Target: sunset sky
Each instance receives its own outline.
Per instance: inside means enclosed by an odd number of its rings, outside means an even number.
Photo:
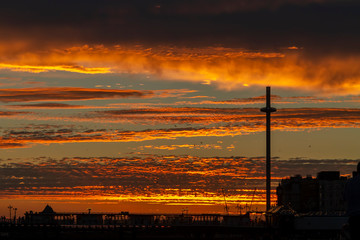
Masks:
[[[360,158],[360,107],[360,2],[353,0],[198,0],[67,1],[36,1],[16,0],[3,2],[0,11],[0,132],[0,215],[8,215],[7,205],[17,206],[19,215],[28,210],[41,211],[47,203],[60,212],[83,212],[90,208],[97,212],[145,212],[180,213],[185,208],[194,213],[224,213],[224,192],[232,213],[238,212],[240,207],[253,202],[253,208],[263,208],[265,201],[265,116],[259,109],[265,106],[265,86],[272,86],[272,105],[279,110],[273,114],[272,136],[273,172],[273,204],[276,200],[275,189],[282,178],[297,174],[316,176],[317,171],[338,170],[344,175],[350,175]]]

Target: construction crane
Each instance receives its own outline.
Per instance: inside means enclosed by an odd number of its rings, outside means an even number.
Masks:
[[[222,192],[223,194],[225,207],[224,208],[227,215],[229,215],[229,209],[227,203],[225,194],[224,189],[225,188],[222,188]]]

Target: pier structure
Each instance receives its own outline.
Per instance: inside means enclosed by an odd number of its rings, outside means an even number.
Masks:
[[[38,226],[49,226],[53,225],[74,227],[79,226],[94,226],[117,227],[140,227],[144,226],[148,227],[191,226],[230,226],[234,227],[255,225],[254,221],[250,219],[250,212],[242,215],[202,214],[130,214],[129,212],[111,213],[58,213],[54,212],[50,213],[39,212],[41,213],[26,212],[24,217],[15,221],[3,221],[15,225]],[[253,214],[259,214],[254,212]]]
[[[299,215],[286,206],[279,206],[267,212],[265,217],[269,217],[270,229],[264,221],[254,221],[248,214],[240,215],[205,214],[131,214],[127,212],[113,213],[30,213],[16,220],[0,218],[0,239],[29,239],[29,237],[39,239],[75,240],[90,239],[184,239],[263,239],[270,236],[274,239],[290,239],[294,240],[307,239],[315,240],[336,239],[342,234],[342,227],[347,221],[347,215]]]

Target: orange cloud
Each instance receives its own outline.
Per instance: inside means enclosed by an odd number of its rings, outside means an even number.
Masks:
[[[172,107],[183,106],[189,106],[214,105],[226,105],[235,107],[239,106],[254,105],[264,105],[265,101],[265,96],[257,96],[259,97],[243,98],[235,98],[227,100],[212,100],[190,101],[179,101],[171,103],[155,103],[151,102],[135,103],[112,103],[106,106],[109,108],[116,108],[139,109],[161,107],[168,106],[166,107],[174,106]],[[272,103],[277,105],[284,104],[288,105],[292,104],[301,105],[324,103],[356,103],[360,102],[360,98],[355,96],[350,96],[338,98],[334,97],[323,97],[303,96],[283,97],[275,95],[272,95],[271,100]],[[192,99],[201,98],[203,97],[179,97],[179,99]]]
[[[244,204],[252,201],[255,192],[254,203],[265,204],[265,157],[252,158],[240,157],[198,157],[189,155],[179,156],[166,155],[162,156],[153,155],[142,158],[137,157],[125,158],[84,158],[78,157],[58,159],[42,158],[32,159],[25,161],[2,160],[0,167],[1,198],[21,199],[47,199],[70,200],[78,199],[95,200],[108,200],[159,203],[167,205],[177,204],[210,205],[223,205],[223,196],[221,188],[225,188],[227,201],[234,207],[240,203]],[[292,173],[304,175],[310,174],[314,176],[320,171],[341,170],[341,174],[350,174],[357,164],[357,160],[335,159],[293,159],[287,160],[273,159],[272,163],[275,170],[272,174],[274,187],[283,178],[288,177]],[[272,199],[276,200],[274,188],[272,194]]]
[[[211,47],[195,49],[188,48],[162,47],[148,48],[140,46],[120,46],[106,47],[102,45],[92,46],[85,45],[81,47],[73,47],[65,49],[55,49],[44,52],[24,53],[18,53],[10,58],[0,57],[1,66],[14,70],[29,69],[34,71],[51,70],[72,71],[84,73],[105,73],[109,72],[152,75],[164,79],[171,79],[212,84],[224,89],[242,88],[248,86],[258,86],[271,85],[275,87],[294,88],[341,94],[359,93],[360,87],[360,70],[356,67],[360,57],[331,56],[312,58],[307,57],[301,51],[285,50],[278,52],[256,52],[239,49],[224,48],[220,47],[216,48]]]
[[[216,123],[223,123],[227,125],[231,124],[231,127],[242,126],[245,130],[245,127],[251,127],[255,128],[263,124],[264,120],[264,115],[256,108],[204,108],[180,107],[178,108],[168,107],[162,108],[135,109],[121,110],[97,111],[86,115],[96,121],[122,122],[127,120],[134,123],[146,122],[157,123],[182,124],[191,124],[210,125]],[[286,108],[279,109],[277,113],[273,114],[273,125],[279,129],[288,128],[297,128],[302,123],[304,128],[327,127],[334,127],[338,126],[351,127],[358,127],[353,120],[357,118],[360,113],[358,109],[338,108]]]
[[[8,64],[4,63],[0,63],[0,69],[10,69],[13,71],[31,72],[36,73],[54,71],[63,71],[79,73],[90,74],[99,74],[110,73],[110,72],[109,68],[91,68],[80,66],[71,65],[53,66],[42,66],[26,65]]]
[[[70,143],[89,142],[135,142],[160,139],[174,139],[182,137],[218,136],[231,136],[243,134],[247,134],[251,132],[259,131],[261,130],[256,130],[252,127],[222,127],[218,128],[209,128],[211,129],[201,128],[200,129],[192,128],[148,130],[142,131],[103,131],[97,133],[84,131],[82,132],[65,133],[50,131],[36,131],[32,132],[28,131],[11,131],[0,137],[0,139],[3,143],[2,148],[8,148],[9,145],[12,148],[16,146],[21,147],[28,147],[34,144]]]
[[[193,149],[221,149],[223,148],[219,145],[215,144],[204,144],[200,145],[190,144],[182,144],[180,145],[167,145],[155,146],[151,145],[141,146],[137,149],[141,150],[148,149],[168,150],[174,150],[182,148]]]
[[[121,122],[150,125],[155,123],[186,124],[195,124],[191,127],[176,127],[156,129],[140,130],[136,131],[132,130],[92,130],[60,129],[50,130],[46,128],[31,130],[33,129],[5,131],[0,138],[3,148],[10,147],[27,147],[33,144],[70,143],[85,142],[137,142],[161,139],[173,139],[191,137],[202,137],[215,136],[219,137],[228,136],[234,136],[261,132],[265,130],[264,115],[257,109],[222,109],[180,108],[178,109],[167,108],[163,109],[157,109],[113,111],[108,111],[96,112],[92,114],[87,113],[86,116],[68,117],[64,117],[60,120],[71,121],[98,121],[103,123],[108,122]],[[312,130],[316,130],[324,128],[359,128],[357,121],[360,115],[360,109],[305,108],[303,109],[280,109],[273,117],[272,129],[282,131],[301,131],[307,129]]]
[[[283,97],[276,95],[271,95],[271,102],[275,104],[288,104],[311,103],[330,102],[335,100],[326,99],[310,96],[301,96],[287,97]],[[218,101],[204,101],[199,103],[204,104],[211,104],[209,103],[218,104],[229,104],[240,105],[257,104],[261,103],[262,105],[266,101],[266,97],[265,95],[263,96],[254,97],[248,98],[236,98],[228,100]]]

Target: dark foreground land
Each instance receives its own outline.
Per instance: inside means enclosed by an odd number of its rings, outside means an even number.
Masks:
[[[115,227],[93,226],[74,227],[66,226],[3,226],[0,227],[0,240],[6,240],[17,239],[21,240],[30,239],[79,240],[98,240],[103,239],[110,240],[115,239],[119,240],[136,239],[238,239],[255,240],[278,239],[310,240],[331,239],[347,239],[341,236],[342,232],[337,230],[315,231],[300,231],[292,229],[278,229],[263,227],[224,227],[204,226],[170,227]]]

